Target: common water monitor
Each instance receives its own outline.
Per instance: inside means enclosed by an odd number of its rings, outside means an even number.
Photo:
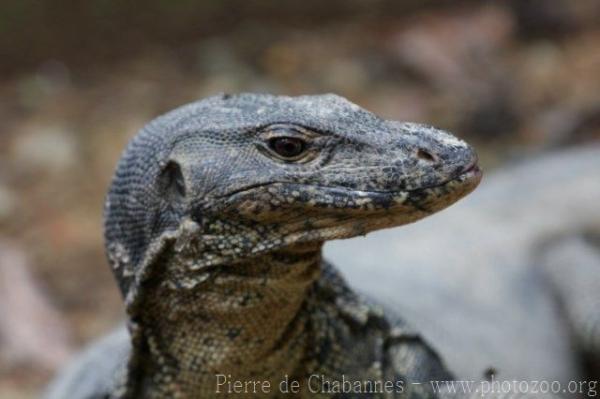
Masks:
[[[290,97],[250,94],[216,96],[179,108],[151,122],[132,139],[119,163],[105,203],[105,232],[107,255],[124,297],[128,319],[128,332],[120,329],[90,349],[49,389],[48,398],[198,398],[227,396],[228,386],[221,379],[269,382],[270,393],[259,392],[257,396],[286,397],[280,388],[281,381],[298,381],[300,397],[436,397],[428,381],[452,378],[437,355],[422,338],[395,315],[386,314],[378,307],[353,292],[334,268],[322,259],[321,249],[324,241],[363,235],[374,230],[410,223],[443,209],[475,189],[481,177],[474,151],[464,142],[443,131],[424,125],[386,121],[336,95]],[[346,379],[353,385],[349,392],[325,390],[320,382]]]

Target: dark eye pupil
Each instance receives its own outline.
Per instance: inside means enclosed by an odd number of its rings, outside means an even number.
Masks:
[[[290,158],[295,157],[299,155],[303,152],[305,147],[305,143],[301,140],[296,138],[275,138],[270,141],[270,147],[278,154],[283,157]]]

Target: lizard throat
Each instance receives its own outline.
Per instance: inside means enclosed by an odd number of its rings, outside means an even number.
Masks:
[[[169,263],[162,265],[162,277],[148,280],[150,294],[144,301],[143,311],[138,320],[144,331],[143,344],[139,349],[143,367],[140,377],[146,382],[137,386],[148,387],[144,395],[159,391],[159,396],[184,397],[190,393],[204,397],[214,397],[218,375],[231,375],[234,379],[252,380],[253,376],[260,375],[263,380],[281,381],[285,374],[293,375],[302,371],[298,369],[306,355],[307,324],[308,318],[304,309],[305,301],[321,271],[321,243],[288,247],[261,255],[244,262],[220,266],[212,270],[208,277],[191,288],[165,283],[179,277],[180,265]],[[173,383],[153,384],[157,376]]]

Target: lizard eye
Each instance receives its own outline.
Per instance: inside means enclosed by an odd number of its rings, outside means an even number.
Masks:
[[[268,144],[270,149],[283,158],[290,159],[295,159],[303,153],[307,147],[305,141],[298,138],[292,137],[276,137],[269,140]]]

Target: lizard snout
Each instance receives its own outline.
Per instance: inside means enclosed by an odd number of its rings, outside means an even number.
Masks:
[[[439,156],[433,152],[427,149],[422,148],[418,148],[416,152],[416,156],[420,159],[428,163],[434,164],[439,162]]]

